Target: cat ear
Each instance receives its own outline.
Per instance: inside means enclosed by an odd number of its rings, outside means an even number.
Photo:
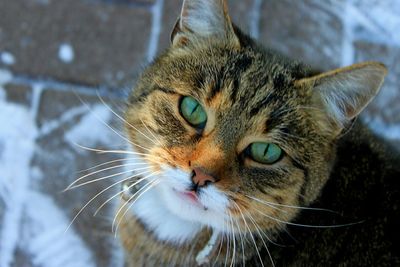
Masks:
[[[235,45],[240,46],[239,40],[235,33],[228,11],[226,0],[184,0],[180,16],[171,34],[171,41],[173,46],[178,46],[188,44],[186,43],[201,38],[220,38],[228,41]]]
[[[364,62],[366,63],[355,64],[348,67],[338,69],[331,71],[312,77],[303,79],[296,82],[297,84],[309,87],[313,87],[313,104],[324,111],[330,121],[333,125],[337,126],[339,131],[352,119],[356,117],[367,105],[374,97],[378,92],[387,73],[387,69],[383,64],[375,62]]]

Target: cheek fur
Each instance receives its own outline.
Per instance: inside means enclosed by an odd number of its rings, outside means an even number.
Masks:
[[[286,186],[279,188],[266,187],[262,190],[254,189],[255,190],[248,189],[243,192],[237,192],[232,200],[235,204],[230,205],[230,211],[240,224],[243,227],[248,227],[253,231],[257,231],[257,227],[261,227],[261,229],[269,229],[273,231],[280,229],[284,227],[284,223],[293,220],[299,212],[299,196],[304,179],[304,175],[299,171],[294,171],[291,175],[291,180],[293,181],[290,186]],[[245,219],[247,222],[247,226],[244,221]]]

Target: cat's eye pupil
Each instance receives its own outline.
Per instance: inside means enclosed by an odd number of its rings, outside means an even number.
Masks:
[[[279,146],[272,143],[256,142],[252,143],[249,147],[249,154],[250,158],[259,163],[266,164],[271,164],[275,163],[280,160],[283,153],[282,149]]]
[[[207,115],[204,109],[198,101],[194,98],[189,96],[184,96],[186,97],[183,97],[180,103],[179,109],[182,116],[188,123],[194,127],[199,129],[203,129],[205,126],[207,119]]]
[[[268,152],[269,144],[267,144],[267,146],[265,147],[264,154],[264,158],[266,156]]]

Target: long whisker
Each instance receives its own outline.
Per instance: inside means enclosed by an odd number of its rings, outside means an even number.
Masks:
[[[289,225],[297,226],[301,227],[314,228],[334,228],[345,227],[363,223],[365,221],[361,221],[352,223],[335,225],[311,225],[294,223],[281,220],[266,214],[258,210],[255,211],[259,212],[262,215],[272,220]]]
[[[126,201],[125,202],[118,210],[115,215],[112,223],[112,227],[111,227],[114,232],[114,227],[119,214],[137,194],[144,190],[152,181],[151,181],[146,184],[146,185],[141,188],[135,193]],[[155,173],[151,173],[152,176],[157,174],[160,172],[153,172]]]
[[[157,138],[153,132],[154,131],[151,131],[148,127],[143,121],[140,117],[141,122],[149,133],[153,136],[153,138],[157,141],[160,146],[162,146],[162,145],[161,141]]]
[[[64,191],[68,191],[68,190],[87,184],[92,182],[81,183],[76,186],[75,185],[80,181],[81,181],[86,178],[105,171],[114,169],[129,166],[144,165],[147,163],[126,163],[128,164],[123,164],[105,168],[100,170],[95,171],[82,176],[81,177],[77,179],[68,186],[67,187]],[[125,172],[114,174],[112,175],[114,176],[107,176],[104,178],[100,178],[95,181],[97,181],[112,177],[129,172],[130,171],[125,171]],[[144,168],[137,168],[136,170],[146,169],[147,168],[152,168],[148,166]]]
[[[263,238],[262,232],[259,227],[250,214],[248,214],[249,216],[250,221],[252,222],[255,227],[257,232],[261,239],[263,244],[266,249],[271,262],[273,267],[275,266],[272,256],[264,239]],[[269,241],[271,242],[271,240],[264,234],[268,240]]]
[[[237,202],[232,202],[236,207],[239,212],[240,213],[246,228],[248,229],[249,233],[250,236],[252,240],[254,245],[260,261],[261,265],[264,267],[264,265],[260,254],[253,235],[252,234],[250,229],[247,223],[243,213],[240,208],[238,204],[235,203]]]
[[[96,152],[100,154],[105,154],[109,153],[120,154],[139,155],[140,155],[148,157],[154,157],[160,159],[161,159],[160,157],[147,154],[148,153],[143,153],[131,151],[121,150],[105,150],[96,148],[92,148],[77,144],[78,143],[73,143],[77,146],[81,148],[89,151]]]
[[[117,162],[126,161],[137,159],[137,157],[133,157],[131,158],[122,158],[113,160],[99,164],[89,168],[78,171],[76,172],[79,173],[80,173],[92,170],[105,165],[109,165],[109,164]]]
[[[95,212],[93,215],[94,216],[96,216],[99,211],[109,202],[116,197],[122,193],[126,190],[130,190],[130,189],[138,184],[143,181],[149,178],[155,174],[153,173],[150,174],[145,176],[139,179],[133,183],[131,184],[125,189],[117,193],[108,199],[103,203],[99,207]],[[136,175],[139,176],[140,174]]]
[[[135,176],[130,176],[132,177],[128,177],[120,181],[118,181],[109,186],[102,190],[98,193],[85,204],[78,212],[71,221],[67,228],[66,228],[65,232],[67,232],[76,219],[90,203],[91,203],[99,196],[111,188],[118,184],[133,178]]]
[[[115,174],[108,176],[103,177],[96,179],[91,180],[83,183],[81,183],[70,188],[70,189],[74,189],[80,187],[96,182],[120,175],[120,174],[132,172],[140,170],[146,170],[138,173],[135,173],[136,176],[148,173],[149,172],[150,172],[152,167],[148,166],[150,167],[138,168],[133,170],[129,170],[125,172],[117,174]]]
[[[135,198],[126,209],[124,213],[122,214],[121,218],[116,225],[115,230],[114,230],[116,235],[117,233],[117,231],[121,222],[123,218],[129,210],[136,202],[141,196],[162,181],[159,179],[155,179],[155,180],[150,182],[133,195],[121,208],[123,208],[124,207],[126,203],[128,203],[137,195],[136,200]],[[119,210],[119,211],[116,215],[112,226],[115,225],[115,218],[116,220],[118,213],[122,210]],[[140,191],[145,188],[146,186],[147,188],[141,192]],[[141,193],[138,195],[136,194]]]
[[[155,144],[154,140],[150,139],[148,136],[143,133],[138,129],[126,120],[123,118],[112,109],[102,98],[97,91],[97,94],[102,103],[118,118],[122,121],[141,134],[153,143]]]
[[[239,224],[237,219],[233,218],[233,220],[235,223],[238,230],[239,235],[242,249],[242,265],[245,266],[245,248],[243,238],[241,231],[242,231]]]
[[[215,258],[216,259],[212,266],[213,267],[214,267],[217,262],[218,259],[221,253],[222,247],[224,240],[224,236],[221,232],[220,244],[219,245],[218,253]]]
[[[277,206],[281,204],[276,204],[272,202],[265,201],[255,198],[251,196],[245,195],[247,197],[254,200],[267,206],[276,210],[278,210],[282,212],[283,213],[287,213],[289,212],[285,210],[277,207]]]
[[[228,216],[229,214],[230,225],[232,232],[233,249],[232,256],[231,265],[229,266],[233,266],[235,265],[236,249],[236,242],[234,229],[233,224],[232,217],[229,213]]]
[[[136,196],[148,187],[150,188],[152,183],[155,181],[160,180],[156,178],[155,180],[151,181],[150,181],[131,196],[118,210],[114,218],[112,225],[112,229],[114,229],[115,224],[116,226],[116,221],[120,212],[132,201],[135,197]],[[157,171],[152,173],[146,178],[148,178],[152,176],[154,176],[162,172],[158,171]],[[130,206],[126,209],[128,210],[131,205],[128,205]],[[124,215],[127,213],[125,212],[123,215]],[[115,230],[117,230],[116,227]],[[122,215],[121,218],[123,217]],[[134,201],[133,203],[135,203]]]
[[[263,234],[263,235],[268,241],[269,242],[277,246],[282,247],[286,247],[283,245],[279,244],[275,242],[270,238],[268,236],[260,227],[255,220],[253,216],[249,213],[247,214],[249,218],[252,222],[255,227],[256,228],[257,228],[259,232]]]
[[[225,231],[225,227],[228,228],[226,224],[228,224],[224,222],[224,231],[226,238],[226,251],[224,267],[226,267],[228,261],[228,257],[230,253],[230,236],[228,234],[229,230],[227,228]]]
[[[82,102],[81,103],[85,105],[96,118],[98,120],[102,123],[113,132],[118,136],[129,143],[133,145],[141,148],[145,150],[150,151],[149,149],[142,146],[134,143],[130,140],[124,136],[122,135],[107,123],[102,119],[94,112],[93,112],[88,104],[78,95],[77,94],[78,99]],[[114,113],[115,113],[104,101],[100,96],[100,99],[104,105]],[[97,91],[97,95],[99,96],[99,94]]]
[[[254,196],[245,195],[245,196],[258,202],[264,204],[268,206],[276,206],[289,208],[307,210],[321,211],[328,212],[338,214],[338,213],[332,210],[320,208],[315,208],[299,206],[295,206],[282,204],[270,202],[253,197]]]

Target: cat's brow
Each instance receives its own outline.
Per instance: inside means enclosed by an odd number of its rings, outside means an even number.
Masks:
[[[222,88],[221,78],[217,78],[213,84],[212,85],[207,98],[208,101],[210,101],[222,90],[221,86]]]
[[[155,92],[160,92],[160,91],[166,94],[178,94],[177,92],[171,89],[163,87],[157,87],[159,86],[155,87],[151,90],[147,90],[147,91],[141,93],[136,99],[132,97],[129,100],[131,104],[133,104],[137,102],[141,102],[148,98],[149,96]]]
[[[170,88],[160,87],[156,86],[158,87],[155,87],[153,92],[156,91],[160,91],[167,94],[177,94],[179,93]]]
[[[275,93],[268,93],[268,95],[262,98],[261,99],[258,103],[256,103],[252,109],[250,111],[250,116],[254,116],[258,114],[259,112],[263,110],[269,105],[271,106],[278,101],[279,101],[279,99]]]
[[[221,70],[215,83],[212,87],[209,94],[208,99],[212,99],[215,95],[223,89],[223,83],[228,84],[230,80],[233,88],[229,88],[231,91],[231,98],[234,102],[236,100],[236,96],[240,88],[240,79],[241,75],[249,69],[253,62],[252,58],[245,55],[241,55],[240,57],[234,59],[227,63],[227,66]]]

